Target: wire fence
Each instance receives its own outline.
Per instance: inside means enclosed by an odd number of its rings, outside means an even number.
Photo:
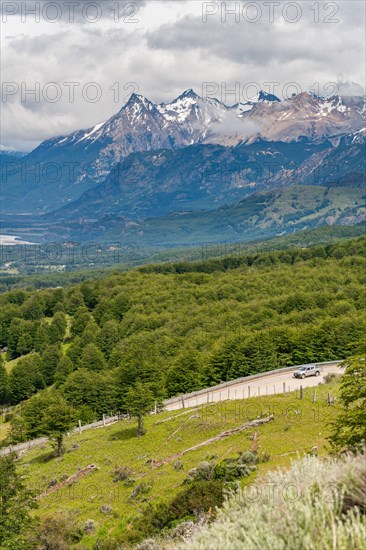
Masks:
[[[344,361],[340,360],[332,361],[298,365],[282,368],[235,379],[207,388],[165,400],[164,405],[167,409],[171,410],[194,406],[206,402],[216,402],[231,399],[239,399],[249,397],[268,395],[275,395],[280,392],[289,392],[295,389],[283,382],[282,384],[255,385],[256,380],[264,380],[270,376],[294,371],[307,366],[314,365],[321,368],[329,366],[338,366]],[[242,386],[239,388],[232,388],[235,386]]]
[[[305,364],[278,369],[244,377],[233,380],[208,388],[200,390],[169,399],[163,401],[163,409],[171,410],[182,409],[195,406],[201,404],[237,399],[248,398],[256,396],[273,395],[280,392],[285,393],[294,390],[284,382],[279,386],[275,384],[262,386],[252,384],[257,380],[263,380],[272,375],[294,371],[302,367],[309,366],[309,364]],[[80,433],[89,429],[103,427],[110,425],[123,419],[129,418],[129,415],[123,415],[118,413],[110,416],[104,415],[102,419],[86,425],[82,425],[80,419],[77,427],[70,431],[69,434]],[[48,438],[43,437],[29,441],[6,447],[0,448],[0,456],[4,456],[12,452],[19,453],[27,451],[36,446],[44,444],[48,442]],[[337,366],[343,361],[328,361],[330,362],[312,363],[318,367]],[[239,388],[233,388],[233,386],[240,386],[244,384],[246,386]],[[155,405],[155,414],[158,411]]]

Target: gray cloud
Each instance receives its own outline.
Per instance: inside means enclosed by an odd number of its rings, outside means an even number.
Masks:
[[[2,145],[24,150],[34,147],[44,139],[94,125],[106,119],[119,110],[131,91],[138,91],[154,101],[169,101],[191,86],[200,94],[203,82],[216,82],[219,89],[218,98],[225,100],[223,88],[232,89],[237,82],[242,90],[250,81],[269,91],[266,81],[281,83],[272,91],[282,97],[287,83],[295,81],[301,90],[321,88],[328,82],[338,82],[340,92],[347,94],[361,94],[364,81],[364,38],[365,6],[363,2],[337,2],[341,9],[335,17],[339,18],[339,23],[314,22],[314,14],[308,9],[314,2],[301,2],[303,17],[298,23],[288,23],[280,17],[270,24],[266,18],[253,24],[245,21],[222,23],[219,16],[209,17],[206,24],[201,21],[202,4],[196,0],[180,2],[151,1],[139,2],[139,23],[114,22],[112,13],[104,9],[115,1],[99,0],[104,13],[101,21],[95,24],[87,24],[80,16],[87,0],[80,1],[74,23],[63,21],[53,25],[42,20],[39,24],[21,22],[19,16],[14,15],[3,25],[2,54],[3,82],[14,82],[21,88],[22,83],[31,88],[38,82],[42,90],[52,81],[62,88],[62,97],[54,104],[41,96],[39,102],[29,95],[23,102],[20,92],[9,96],[2,106]],[[97,103],[89,102],[81,91],[91,82],[97,83],[103,93]],[[70,101],[66,82],[77,82],[74,101]],[[320,2],[320,18],[331,13],[323,9],[325,4]]]

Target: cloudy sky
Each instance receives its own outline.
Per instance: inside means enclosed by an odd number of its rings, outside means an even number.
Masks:
[[[92,126],[110,117],[125,103],[130,93],[136,91],[157,102],[169,101],[188,88],[194,88],[197,93],[214,90],[217,97],[230,105],[253,95],[258,87],[282,97],[297,91],[311,90],[322,95],[331,95],[335,92],[351,95],[364,94],[365,4],[363,0],[351,0],[332,2],[311,1],[203,2],[199,0],[145,1],[136,2],[109,0],[90,1],[64,0],[36,2],[2,1],[1,6],[2,121],[1,148],[30,150],[47,138]]]

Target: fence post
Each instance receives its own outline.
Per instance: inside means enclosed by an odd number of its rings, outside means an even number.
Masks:
[[[286,384],[287,383],[283,382],[283,393],[285,396],[286,392]]]
[[[183,395],[181,395],[182,406],[183,410],[185,408],[185,404]]]
[[[301,384],[300,386],[300,398],[302,401],[303,397],[303,388]]]
[[[228,389],[228,400],[230,400],[230,389]]]
[[[314,388],[313,397],[313,403],[317,402],[316,401],[316,388]]]
[[[157,412],[157,402],[155,399],[154,408],[154,413],[156,416]]]
[[[248,385],[248,398],[250,398],[250,385]]]
[[[103,422],[103,426],[104,428],[106,423],[105,419],[105,415],[103,412],[103,419],[102,417]]]
[[[81,420],[78,420],[79,435],[80,433],[81,435],[82,429],[80,428],[82,428],[81,424]]]
[[[258,386],[258,396],[260,396],[260,386]]]
[[[276,395],[276,391],[275,384],[273,385],[274,395]]]

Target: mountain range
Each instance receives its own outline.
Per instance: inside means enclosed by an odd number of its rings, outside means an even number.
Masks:
[[[250,100],[230,106],[215,98],[202,98],[190,88],[170,103],[155,104],[141,95],[133,94],[120,111],[104,122],[68,135],[46,140],[25,157],[2,155],[2,209],[8,221],[13,214],[28,214],[30,226],[36,218],[43,228],[58,227],[64,237],[94,234],[107,235],[105,223],[115,227],[116,220],[123,220],[123,227],[138,225],[151,218],[162,218],[180,213],[209,211],[244,202],[252,194],[273,192],[283,187],[297,185],[318,186],[362,189],[365,181],[365,136],[366,96],[321,98],[309,93],[302,93],[283,100],[262,91]],[[336,223],[338,218],[329,216]],[[346,217],[352,224],[352,216]],[[355,218],[360,219],[359,211]]]

